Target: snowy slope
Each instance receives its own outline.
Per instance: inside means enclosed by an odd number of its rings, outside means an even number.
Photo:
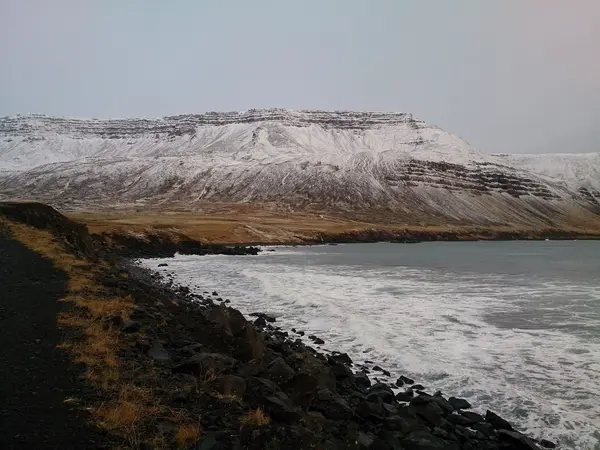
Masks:
[[[597,211],[599,198],[578,191],[578,186],[566,182],[553,172],[538,172],[508,157],[483,154],[458,137],[403,113],[378,113],[303,111],[273,109],[226,113],[211,113],[150,119],[123,119],[109,120],[56,118],[36,115],[0,118],[0,196],[41,199],[64,207],[89,207],[131,205],[174,205],[192,208],[201,202],[273,202],[296,207],[314,206],[324,209],[383,211],[401,221],[550,224],[564,217],[588,217]]]
[[[561,180],[574,189],[584,188],[591,191],[600,192],[600,153],[588,153],[586,154],[525,154],[499,155],[508,165],[553,178]]]

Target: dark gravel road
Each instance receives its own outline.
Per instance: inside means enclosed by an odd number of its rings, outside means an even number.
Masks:
[[[105,447],[104,437],[87,424],[88,418],[78,403],[64,400],[83,396],[86,389],[80,380],[78,370],[70,364],[65,353],[55,347],[61,342],[62,332],[57,328],[56,317],[63,305],[56,301],[65,295],[66,276],[49,262],[16,241],[3,234],[0,229],[0,449],[94,449]]]

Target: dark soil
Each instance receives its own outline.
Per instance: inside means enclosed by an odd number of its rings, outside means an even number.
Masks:
[[[105,440],[97,431],[88,425],[88,419],[78,403],[64,401],[71,398],[89,397],[89,391],[81,384],[79,370],[69,363],[67,355],[56,347],[63,339],[62,331],[57,326],[56,317],[62,306],[57,300],[66,294],[66,275],[53,267],[50,262],[0,231],[0,448],[5,449],[90,449],[103,448]]]

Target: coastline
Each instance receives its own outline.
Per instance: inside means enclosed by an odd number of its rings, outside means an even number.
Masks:
[[[179,442],[186,449],[198,444],[200,448],[261,449],[267,448],[378,449],[525,449],[554,448],[554,444],[546,441],[537,442],[513,429],[512,425],[489,410],[484,416],[471,412],[468,402],[438,393],[428,393],[410,380],[400,378],[394,386],[402,390],[396,394],[388,384],[375,382],[375,376],[361,371],[346,354],[325,354],[303,343],[262,314],[251,322],[216,293],[191,294],[189,288],[174,285],[157,274],[132,265],[131,255],[155,256],[168,254],[182,242],[149,240],[147,245],[136,244],[134,248],[90,236],[85,228],[68,220],[51,208],[37,205],[21,205],[12,210],[0,209],[14,231],[23,226],[50,233],[64,249],[62,255],[71,254],[94,270],[97,291],[87,305],[93,311],[94,305],[109,299],[122,299],[127,305],[127,315],[102,313],[94,319],[106,333],[117,340],[113,387],[104,391],[103,405],[113,405],[115,411],[135,407],[138,414],[134,423],[107,425],[107,416],[96,424],[129,448],[136,448],[134,443],[162,443]],[[183,244],[182,250],[226,254],[232,250],[225,246],[209,246],[196,242],[196,246]],[[255,252],[254,247],[237,247],[236,254]],[[90,411],[103,412],[106,407],[90,403]],[[135,428],[135,441],[128,431]],[[91,294],[88,288],[80,292]]]

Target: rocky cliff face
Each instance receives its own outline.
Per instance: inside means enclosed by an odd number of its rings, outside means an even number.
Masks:
[[[60,207],[87,208],[127,206],[193,208],[204,202],[268,202],[295,208],[371,212],[402,222],[551,225],[563,222],[577,223],[595,221],[600,208],[599,185],[568,180],[557,171],[535,170],[539,165],[515,158],[482,154],[460,138],[403,113],[378,113],[271,110],[174,116],[158,119],[125,119],[109,120],[56,118],[36,115],[0,118],[0,197],[44,200]]]

